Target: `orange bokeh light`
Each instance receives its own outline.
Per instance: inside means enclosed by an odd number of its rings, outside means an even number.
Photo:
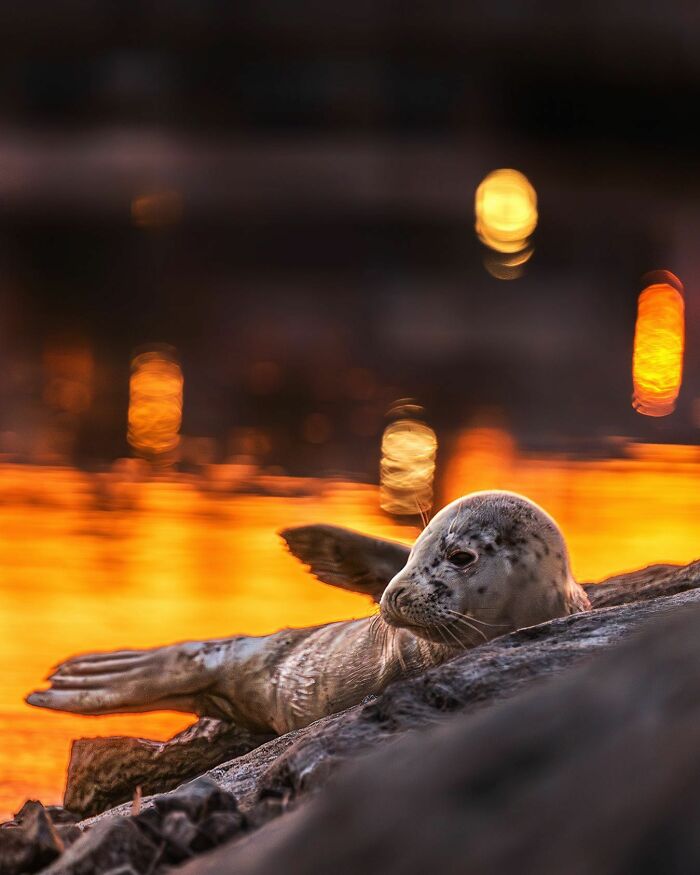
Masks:
[[[684,341],[684,302],[680,282],[672,275],[667,275],[673,282],[660,282],[649,285],[640,295],[634,341],[633,362],[634,408],[641,414],[658,417],[667,415],[674,411],[682,380]]]
[[[182,418],[183,386],[184,381],[180,367],[173,357],[159,350],[139,354],[133,359],[130,383],[130,395],[128,415],[128,442],[138,454],[148,458],[158,458],[175,450],[179,443],[179,432]]]

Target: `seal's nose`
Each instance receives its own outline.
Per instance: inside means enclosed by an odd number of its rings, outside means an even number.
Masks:
[[[388,593],[388,598],[389,606],[395,610],[400,610],[400,598],[405,591],[406,591],[406,587],[402,586],[399,586]]]
[[[401,604],[405,599],[405,594],[407,591],[407,587],[403,585],[390,585],[383,594],[380,604],[380,607],[385,620],[393,625],[400,622],[402,615]]]

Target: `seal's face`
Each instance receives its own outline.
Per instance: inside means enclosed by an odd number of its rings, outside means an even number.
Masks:
[[[450,504],[434,517],[415,543],[405,567],[388,585],[381,599],[381,614],[388,624],[407,628],[424,639],[457,647],[469,647],[507,632],[569,613],[567,600],[572,586],[566,550],[562,535],[553,520],[535,504],[513,493],[490,492],[473,494]]]

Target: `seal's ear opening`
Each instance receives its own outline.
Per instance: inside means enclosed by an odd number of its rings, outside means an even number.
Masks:
[[[375,538],[340,527],[323,524],[312,524],[284,529],[278,533],[285,542],[291,554],[304,563],[315,577],[324,583],[367,595],[378,603],[389,581],[406,565],[410,551],[408,547],[394,542]]]

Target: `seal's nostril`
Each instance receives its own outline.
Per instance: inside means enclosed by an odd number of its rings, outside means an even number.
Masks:
[[[395,608],[397,608],[399,603],[399,599],[401,595],[405,592],[406,588],[404,587],[398,587],[393,591],[392,596],[392,603]]]

